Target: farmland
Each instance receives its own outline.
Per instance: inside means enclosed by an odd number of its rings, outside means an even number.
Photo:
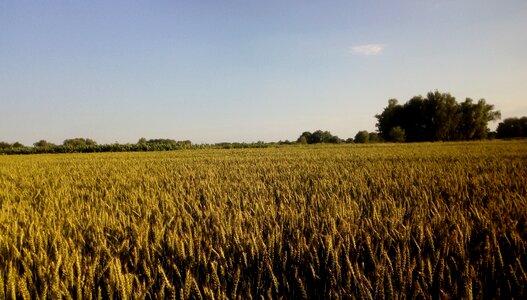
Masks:
[[[527,140],[454,143],[289,146],[261,149],[213,149],[139,153],[112,153],[0,156],[0,299],[117,298],[239,299],[261,298],[427,298],[523,298],[527,291]]]

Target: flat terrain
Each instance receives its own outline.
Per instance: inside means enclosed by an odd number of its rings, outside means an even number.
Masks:
[[[527,291],[527,140],[459,143],[294,146],[262,149],[210,150],[186,150],[167,152],[0,156],[0,298],[52,299],[63,298],[205,298],[209,299],[230,298],[412,298],[525,298]]]

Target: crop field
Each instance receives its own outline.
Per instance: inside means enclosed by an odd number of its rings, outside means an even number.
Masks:
[[[439,299],[526,298],[527,291],[527,140],[461,143],[445,143],[289,146],[261,149],[216,149],[139,153],[113,153],[0,156],[0,299],[162,299],[166,298],[189,299],[340,299]]]

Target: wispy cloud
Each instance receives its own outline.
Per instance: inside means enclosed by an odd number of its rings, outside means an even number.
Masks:
[[[367,45],[362,45],[352,46],[351,49],[355,54],[362,55],[366,55],[368,56],[373,55],[377,55],[381,54],[384,48],[384,45],[380,44],[365,44]]]

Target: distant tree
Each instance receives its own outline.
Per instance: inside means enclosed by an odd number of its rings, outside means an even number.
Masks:
[[[491,140],[496,139],[497,135],[497,132],[495,131],[489,131],[487,135],[487,139]]]
[[[369,133],[368,142],[373,143],[377,143],[382,141],[382,140],[379,134],[374,132],[371,132]]]
[[[33,143],[34,147],[41,148],[51,147],[55,146],[54,144],[50,143],[45,140],[38,140],[40,141]]]
[[[388,133],[390,129],[396,126],[400,126],[403,122],[403,107],[398,104],[398,99],[389,99],[388,102],[388,106],[384,109],[382,113],[375,116],[378,120],[378,122],[376,125],[379,131],[381,136],[384,140],[388,140]]]
[[[474,104],[472,99],[466,97],[466,100],[460,104],[460,111],[461,111],[459,127],[459,137],[463,140],[475,140],[487,138],[489,130],[487,127],[488,122],[499,119],[501,116],[499,111],[493,111],[494,106],[486,103],[485,99],[481,99],[476,103]]]
[[[313,133],[308,141],[309,144],[313,144],[322,143],[324,140],[324,132],[320,130],[318,130],[314,132]]]
[[[349,137],[351,138],[347,138],[345,141],[345,143],[352,144],[350,143],[354,143],[354,142],[353,138]]]
[[[488,122],[495,120],[500,118],[500,111],[494,111],[494,106],[486,103],[484,99],[480,99],[476,104],[469,97],[462,103],[457,103],[454,97],[447,93],[429,92],[425,98],[421,96],[415,96],[403,105],[399,105],[396,99],[390,99],[387,106],[381,114],[375,115],[378,121],[376,125],[381,136],[386,140],[390,140],[390,133],[392,128],[399,127],[405,131],[405,140],[410,142],[429,141],[443,141],[485,139],[489,131],[487,127]]]
[[[316,130],[318,131],[316,131],[312,133],[308,131],[302,133],[298,139],[297,138],[297,143],[303,144],[304,143],[310,144],[325,143],[340,143],[341,141],[339,137],[333,135],[328,131]]]
[[[427,116],[427,108],[425,100],[422,96],[416,96],[409,100],[402,108],[400,119],[401,119],[400,123],[393,124],[394,126],[390,127],[386,133],[387,135],[392,127],[399,126],[405,129],[407,140],[412,142],[427,141],[432,140],[430,128],[431,127],[429,119],[431,118]]]
[[[427,108],[426,112],[429,119],[431,135],[431,140],[438,141],[447,141],[456,140],[456,133],[459,120],[459,106],[458,106],[455,98],[448,93],[441,93],[437,91],[433,92],[429,92],[425,100]]]
[[[88,138],[74,138],[72,139],[68,139],[64,140],[63,145],[66,146],[74,147],[89,146],[94,146],[98,144],[93,140]]]
[[[297,143],[300,144],[307,144],[307,138],[305,136],[301,136],[297,139]]]
[[[164,139],[158,138],[160,139],[150,139],[146,141],[147,144],[152,145],[176,145],[178,142],[176,140],[172,139]]]
[[[368,143],[369,141],[369,135],[368,131],[362,130],[364,131],[360,131],[355,135],[354,140],[355,143]]]
[[[5,150],[5,149],[9,149],[13,146],[12,145],[6,142],[0,142],[0,149]]]
[[[302,144],[307,144],[311,138],[312,133],[308,131],[304,131],[297,140],[297,143]]]
[[[399,126],[397,126],[392,128],[391,128],[388,134],[388,141],[393,142],[404,142],[406,138],[404,129]]]
[[[504,119],[503,121],[498,124],[497,131],[497,138],[504,138],[523,137],[527,137],[527,116],[523,116],[525,117],[517,118],[518,117]]]
[[[24,145],[18,142],[14,142],[16,143],[13,143],[12,148],[23,148],[24,146]]]
[[[138,140],[137,144],[138,144],[142,145],[147,143],[147,142],[146,138],[142,137]]]

